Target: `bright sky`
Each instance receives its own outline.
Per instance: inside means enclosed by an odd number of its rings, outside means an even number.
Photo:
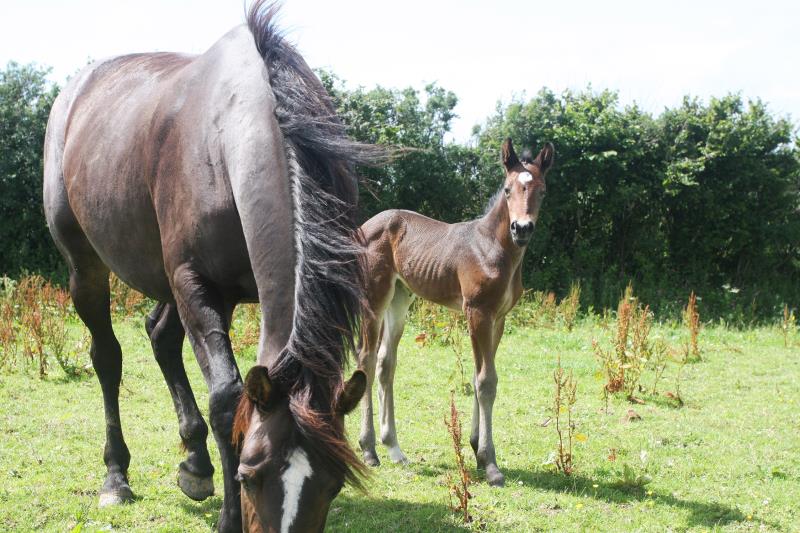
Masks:
[[[623,103],[635,102],[656,114],[666,106],[675,106],[687,92],[705,99],[733,92],[768,102],[772,111],[800,122],[800,29],[800,2],[764,0],[758,2],[686,0],[661,1],[493,0],[405,0],[396,3],[377,0],[285,0],[281,22],[311,67],[327,67],[353,86],[421,87],[433,81],[459,95],[458,118],[453,129],[455,139],[465,141],[474,125],[493,113],[497,100],[507,102],[516,95],[532,95],[544,85],[553,89],[609,88],[619,91]],[[2,0],[0,7],[0,66],[11,60],[53,66],[53,80],[61,82],[89,59],[130,52],[159,51],[202,52],[244,17],[243,0]]]

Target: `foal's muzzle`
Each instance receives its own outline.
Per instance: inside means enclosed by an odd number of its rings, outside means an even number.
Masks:
[[[534,224],[532,221],[524,222],[512,221],[511,226],[511,234],[513,242],[518,246],[525,246],[529,241],[533,233],[534,228]]]

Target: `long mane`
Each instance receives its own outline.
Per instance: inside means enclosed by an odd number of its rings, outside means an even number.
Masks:
[[[375,165],[384,161],[388,155],[382,148],[353,141],[336,115],[332,101],[317,77],[296,50],[274,26],[278,5],[266,0],[256,0],[250,8],[246,21],[267,68],[276,103],[275,114],[283,134],[294,206],[296,264],[295,273],[293,329],[286,347],[269,369],[271,379],[288,392],[290,408],[299,429],[315,452],[356,486],[365,468],[346,441],[343,428],[334,415],[334,401],[343,386],[342,372],[354,347],[353,341],[363,303],[362,264],[363,249],[357,223],[358,180],[354,170],[357,164]],[[252,411],[244,394],[240,411]]]

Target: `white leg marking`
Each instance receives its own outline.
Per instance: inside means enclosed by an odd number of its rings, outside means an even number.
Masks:
[[[533,179],[531,174],[528,172],[523,172],[518,175],[518,181],[522,184],[524,185],[529,182]]]
[[[305,479],[310,478],[312,474],[312,470],[306,452],[298,447],[293,450],[288,459],[289,466],[282,475],[281,479],[283,483],[284,496],[282,509],[281,532],[288,533],[289,529],[292,525],[299,509],[299,503],[302,490]]]

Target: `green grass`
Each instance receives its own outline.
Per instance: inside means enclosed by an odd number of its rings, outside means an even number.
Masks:
[[[466,528],[449,508],[445,475],[455,464],[444,424],[455,368],[453,352],[436,344],[422,348],[413,342],[416,332],[410,325],[402,342],[397,374],[396,399],[400,443],[413,463],[406,467],[389,464],[382,447],[378,450],[384,464],[371,475],[366,496],[347,488],[333,503],[328,523],[329,531],[452,531],[483,528],[492,531],[799,531],[800,525],[800,347],[784,348],[782,335],[776,327],[741,331],[709,327],[700,333],[705,362],[685,366],[681,390],[686,406],[675,409],[666,398],[649,398],[644,406],[613,398],[605,411],[590,340],[610,335],[594,323],[582,322],[570,333],[557,329],[514,329],[505,335],[498,354],[499,390],[494,412],[495,441],[500,465],[506,475],[506,488],[488,488],[476,471],[471,504],[476,522]],[[132,456],[129,478],[137,499],[131,506],[97,509],[97,492],[104,476],[102,399],[96,377],[69,382],[54,369],[46,380],[39,380],[32,371],[0,375],[0,530],[67,531],[81,524],[83,531],[208,531],[215,525],[221,501],[218,495],[200,504],[183,497],[174,480],[182,456],[171,400],[138,319],[115,324],[124,351],[124,384],[121,395],[123,428]],[[558,353],[578,379],[577,424],[589,440],[575,445],[575,475],[566,477],[542,465],[557,443],[553,425],[543,426],[552,397],[552,374]],[[647,452],[647,471],[654,481],[642,488],[624,488],[619,484],[623,463],[642,471],[641,452]],[[206,415],[207,391],[187,345],[184,355],[198,401]],[[472,399],[461,395],[456,398],[467,434]],[[660,326],[655,333],[677,345],[680,332]],[[659,389],[674,390],[675,368],[669,367]],[[358,410],[347,420],[352,442],[358,436]],[[641,415],[642,421],[624,423],[621,418],[630,407]],[[238,361],[243,372],[252,364],[252,350]],[[208,440],[213,459],[217,460],[212,438]],[[215,481],[218,492],[222,485],[219,469]],[[616,461],[608,460],[611,448],[616,450]],[[468,464],[474,467],[474,458],[468,450]]]

